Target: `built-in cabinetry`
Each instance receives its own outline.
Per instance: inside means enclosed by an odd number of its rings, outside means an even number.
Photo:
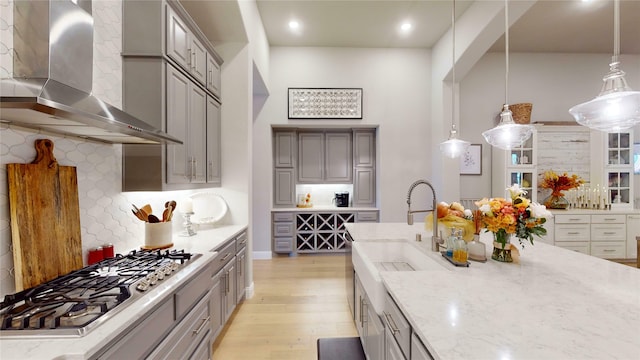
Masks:
[[[353,184],[352,206],[375,207],[375,129],[349,129],[317,130],[293,128],[276,128],[273,133],[274,182],[273,201],[275,207],[295,207],[295,184]]]
[[[357,222],[378,222],[379,210],[324,210],[272,211],[272,230],[273,252],[278,253],[308,253],[331,252],[345,252],[345,242],[344,235],[346,230],[343,224]]]
[[[211,331],[213,339],[217,337],[235,309],[236,305],[244,298],[246,284],[245,280],[246,264],[245,260],[247,235],[246,229],[231,239],[221,244],[215,250],[217,254],[213,261],[208,274],[211,280],[212,286],[211,294],[209,300],[211,311]]]
[[[385,359],[412,360],[432,360],[433,358],[422,342],[415,333],[404,315],[392,297],[387,292],[386,296],[383,313],[386,334],[385,339]]]
[[[190,281],[170,295],[155,309],[146,314],[143,320],[127,330],[115,344],[111,344],[97,354],[96,359],[121,359],[130,358],[171,359],[180,358],[207,359],[211,358],[212,333],[210,327],[212,309],[209,302],[211,282],[208,266]]]
[[[354,313],[356,328],[360,337],[365,354],[369,360],[381,360],[385,359],[385,330],[384,325],[380,317],[370,305],[370,301],[356,273],[354,278],[355,284],[355,306]]]
[[[220,136],[220,67],[222,60],[179,2],[171,0],[159,1],[123,1],[123,94],[124,110],[182,140],[184,144],[151,145],[123,145],[123,191],[173,190],[221,186]]]
[[[628,237],[627,230],[628,226],[633,224],[626,224],[629,217],[632,221],[634,215],[629,215],[622,213],[608,213],[604,211],[600,214],[556,214],[554,230],[555,234],[555,245],[586,254],[608,259],[616,259],[635,258],[634,254],[631,252],[627,254],[628,243],[633,240]]]
[[[553,125],[548,124],[536,124],[534,134],[521,146],[508,151],[496,149],[492,149],[492,165],[493,171],[492,196],[506,196],[505,189],[516,183],[528,192],[527,197],[534,201],[542,203],[545,197],[550,194],[550,189],[539,189],[538,186],[546,171],[552,170],[558,174],[568,173],[580,176],[590,189],[601,189],[604,185],[608,190],[607,195],[613,208],[632,209],[634,196],[633,181],[633,133],[629,131],[618,133],[606,133],[590,130],[586,127],[566,125]]]

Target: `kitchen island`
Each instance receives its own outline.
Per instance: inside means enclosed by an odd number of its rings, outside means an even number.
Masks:
[[[424,224],[407,225],[402,223],[379,223],[375,224],[347,224],[347,229],[355,242],[398,240],[415,242],[417,232],[425,240],[419,245],[430,260],[444,264],[441,268],[432,267],[427,271],[379,272],[383,284],[410,324],[414,332],[435,359],[636,359],[640,350],[640,271],[634,268],[539,242],[522,250],[519,263],[501,263],[490,259],[491,234],[482,234],[481,239],[487,246],[487,263],[471,262],[469,267],[456,267],[447,264],[439,253],[430,251],[431,231],[424,231]]]
[[[206,284],[210,283],[208,270],[217,254],[214,250],[246,229],[246,225],[230,225],[205,229],[201,228],[197,235],[190,237],[181,237],[177,233],[173,234],[173,249],[201,255],[188,263],[183,269],[172,275],[150,288],[143,296],[128,305],[115,314],[90,331],[84,336],[48,336],[46,332],[41,335],[14,337],[16,336],[0,336],[0,358],[4,360],[23,359],[92,359],[109,350],[112,345],[120,340],[125,333],[129,332],[148,317],[153,312],[168,310],[173,313],[173,309],[165,309],[168,302],[186,284],[204,279]],[[201,292],[210,290],[205,288]]]

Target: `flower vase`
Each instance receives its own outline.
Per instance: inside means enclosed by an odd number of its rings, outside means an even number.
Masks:
[[[491,258],[494,260],[501,262],[513,262],[511,254],[511,245],[510,243],[511,235],[509,234],[494,233],[493,251]]]
[[[547,208],[552,209],[567,209],[569,205],[569,204],[568,200],[561,195],[557,195],[551,194],[551,195],[544,199],[543,203]]]

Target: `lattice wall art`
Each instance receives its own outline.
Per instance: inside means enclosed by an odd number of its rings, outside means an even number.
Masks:
[[[362,88],[288,88],[288,119],[362,119]]]

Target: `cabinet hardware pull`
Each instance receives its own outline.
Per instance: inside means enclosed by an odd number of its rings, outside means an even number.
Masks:
[[[188,64],[190,68],[191,66],[192,61],[191,54],[191,50],[189,47],[187,50],[188,53],[187,66]]]
[[[231,254],[232,253],[228,253],[221,259],[219,260],[222,262],[224,262]]]
[[[579,234],[579,232],[568,232],[569,235],[575,235]]]
[[[615,232],[604,232],[605,235],[614,235],[617,233]]]
[[[363,321],[363,300],[362,296],[359,297],[360,307],[360,312],[359,316],[361,325],[362,327]]]
[[[602,251],[607,252],[614,252],[617,250],[613,249],[605,249]]]
[[[239,276],[242,276],[242,267],[243,269],[242,263],[242,259],[240,259],[239,262]]]
[[[569,221],[578,221],[581,219],[577,218],[570,218]]]
[[[394,321],[390,314],[385,311],[383,311],[383,313],[387,322],[388,325],[392,332],[393,337],[394,336],[398,333],[400,332]]]
[[[229,282],[230,274],[228,270],[225,277],[225,292],[228,293],[229,293]]]
[[[605,218],[604,221],[614,221],[617,219],[613,218]]]
[[[204,319],[202,319],[202,323],[201,324],[198,328],[192,332],[197,335],[198,334],[203,330],[205,326],[210,320],[210,316],[208,316]]]

